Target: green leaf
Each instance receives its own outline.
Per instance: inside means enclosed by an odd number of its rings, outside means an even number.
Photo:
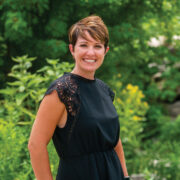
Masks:
[[[19,88],[19,91],[22,92],[26,89],[25,88],[22,84]]]
[[[4,89],[0,89],[0,93],[6,95],[13,95],[18,91],[15,89],[11,88],[8,88]]]
[[[22,84],[23,83],[19,81],[16,81],[12,82],[7,82],[8,85],[15,86],[21,86]]]
[[[59,61],[59,59],[50,59],[46,58],[46,60],[49,64],[54,65],[56,65]]]
[[[30,111],[23,107],[20,107],[20,110],[31,117],[33,119],[35,119],[36,116],[31,112],[33,111]]]
[[[31,122],[17,122],[17,125],[31,125],[33,123]]]
[[[28,95],[27,93],[20,93],[15,96],[16,102],[18,106],[21,105],[21,104],[23,101]]]

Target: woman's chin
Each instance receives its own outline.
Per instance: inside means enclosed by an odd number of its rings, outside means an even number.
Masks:
[[[87,67],[86,69],[90,71],[96,71],[97,69],[97,67]]]
[[[85,71],[89,71],[93,72],[96,71],[97,67],[96,66],[92,67],[94,66],[84,66],[80,68],[83,69]]]

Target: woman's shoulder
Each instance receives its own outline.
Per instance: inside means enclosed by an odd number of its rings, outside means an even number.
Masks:
[[[75,79],[71,77],[68,73],[65,73],[50,83],[49,87],[48,87],[46,92],[45,93],[45,94],[49,94],[54,90],[56,90],[57,91],[59,95],[69,95],[76,94],[78,91],[78,85]]]
[[[104,81],[98,78],[96,79],[98,84],[105,89],[108,90],[109,87],[107,83]]]
[[[56,86],[58,88],[74,88],[72,87],[77,86],[77,83],[73,77],[69,74],[65,72],[63,74],[53,81],[51,82],[49,87]]]
[[[114,101],[115,93],[110,87],[107,83],[100,79],[97,79],[97,81],[100,86],[101,87],[107,92],[110,97],[111,97],[112,101]]]
[[[56,79],[51,82],[51,84],[56,84],[60,82],[63,83],[64,81],[64,84],[66,80],[67,82],[69,78],[67,77],[69,77],[68,74],[62,73],[64,74],[62,74]]]

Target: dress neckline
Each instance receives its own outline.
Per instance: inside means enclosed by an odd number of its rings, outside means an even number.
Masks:
[[[64,72],[64,74],[69,74],[73,76],[88,82],[95,82],[96,80],[96,78],[94,74],[94,79],[89,79],[77,74],[70,72]]]

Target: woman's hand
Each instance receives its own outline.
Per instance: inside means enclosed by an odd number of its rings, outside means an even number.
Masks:
[[[128,180],[130,180],[130,178],[131,177],[127,176],[123,179]]]
[[[64,113],[65,109],[65,105],[59,100],[57,92],[54,90],[50,95],[46,95],[42,101],[38,110],[35,121],[33,125],[28,145],[28,147],[30,154],[32,166],[37,180],[51,180],[53,179],[52,174],[50,168],[49,158],[48,155],[47,146],[53,134],[56,127]]]

